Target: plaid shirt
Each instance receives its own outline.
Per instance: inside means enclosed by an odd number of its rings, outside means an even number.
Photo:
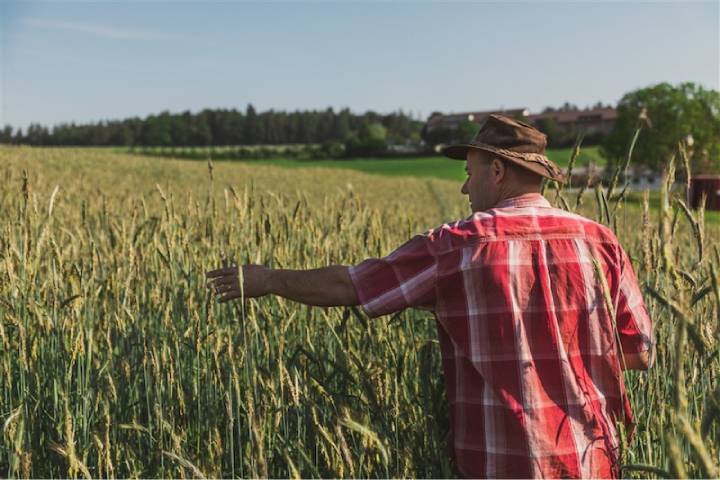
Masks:
[[[625,392],[616,338],[626,353],[647,351],[653,343],[652,327],[630,261],[610,229],[575,214],[551,207],[540,194],[528,194],[502,201],[493,208],[414,237],[383,259],[368,259],[349,270],[363,309],[371,318],[412,307],[432,310],[436,316],[451,420],[451,450],[458,469],[467,477],[613,477],[618,475],[618,437],[615,420],[632,425],[630,406]],[[608,310],[597,268],[601,269],[607,281],[616,317]]]

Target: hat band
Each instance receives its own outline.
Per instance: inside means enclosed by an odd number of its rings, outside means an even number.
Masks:
[[[553,176],[564,176],[564,173],[543,154],[533,153],[523,153],[496,147],[490,145],[477,143],[476,146],[504,155],[521,160],[537,163],[541,165]]]

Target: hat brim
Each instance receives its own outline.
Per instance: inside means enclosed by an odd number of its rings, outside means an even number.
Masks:
[[[473,148],[478,150],[478,148],[468,144],[456,144],[454,145],[450,145],[442,148],[441,152],[447,157],[452,159],[459,160],[466,160],[467,151]]]
[[[444,147],[440,150],[446,157],[457,160],[466,160],[468,150],[475,150],[485,151],[493,154],[546,178],[564,183],[566,179],[561,169],[545,155],[534,153],[506,152],[508,151],[487,145],[465,144],[456,144]],[[545,166],[550,164],[550,168]]]

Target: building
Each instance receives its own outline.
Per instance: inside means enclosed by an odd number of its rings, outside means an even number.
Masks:
[[[500,114],[521,119],[527,118],[530,112],[525,108],[520,109],[484,111],[464,112],[459,113],[443,114],[439,112],[433,112],[427,121],[423,129],[423,134],[439,130],[454,130],[462,123],[467,121],[480,124],[491,114]]]
[[[606,108],[602,108],[568,111],[556,111],[527,115],[527,122],[535,125],[544,120],[551,120],[561,129],[567,131],[581,131],[588,135],[597,134],[608,134],[612,129],[617,118],[617,111],[613,108],[610,107]]]

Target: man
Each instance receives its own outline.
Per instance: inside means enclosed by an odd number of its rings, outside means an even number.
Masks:
[[[530,125],[499,115],[490,115],[471,144],[449,146],[443,151],[447,157],[466,161],[467,179],[462,187],[474,213],[465,220],[449,223],[413,238],[383,259],[369,259],[355,266],[332,266],[308,271],[273,270],[257,265],[243,266],[244,294],[247,298],[274,294],[310,305],[335,306],[360,305],[371,318],[411,307],[433,310],[437,321],[451,421],[451,448],[458,470],[467,477],[614,477],[619,476],[617,419],[631,426],[632,420],[621,369],[647,369],[652,359],[652,327],[630,261],[610,229],[584,218],[552,207],[540,194],[543,178],[563,181],[562,171],[545,156],[546,136]],[[222,302],[241,296],[237,266],[207,273]],[[612,305],[606,305],[603,283],[608,287]]]

